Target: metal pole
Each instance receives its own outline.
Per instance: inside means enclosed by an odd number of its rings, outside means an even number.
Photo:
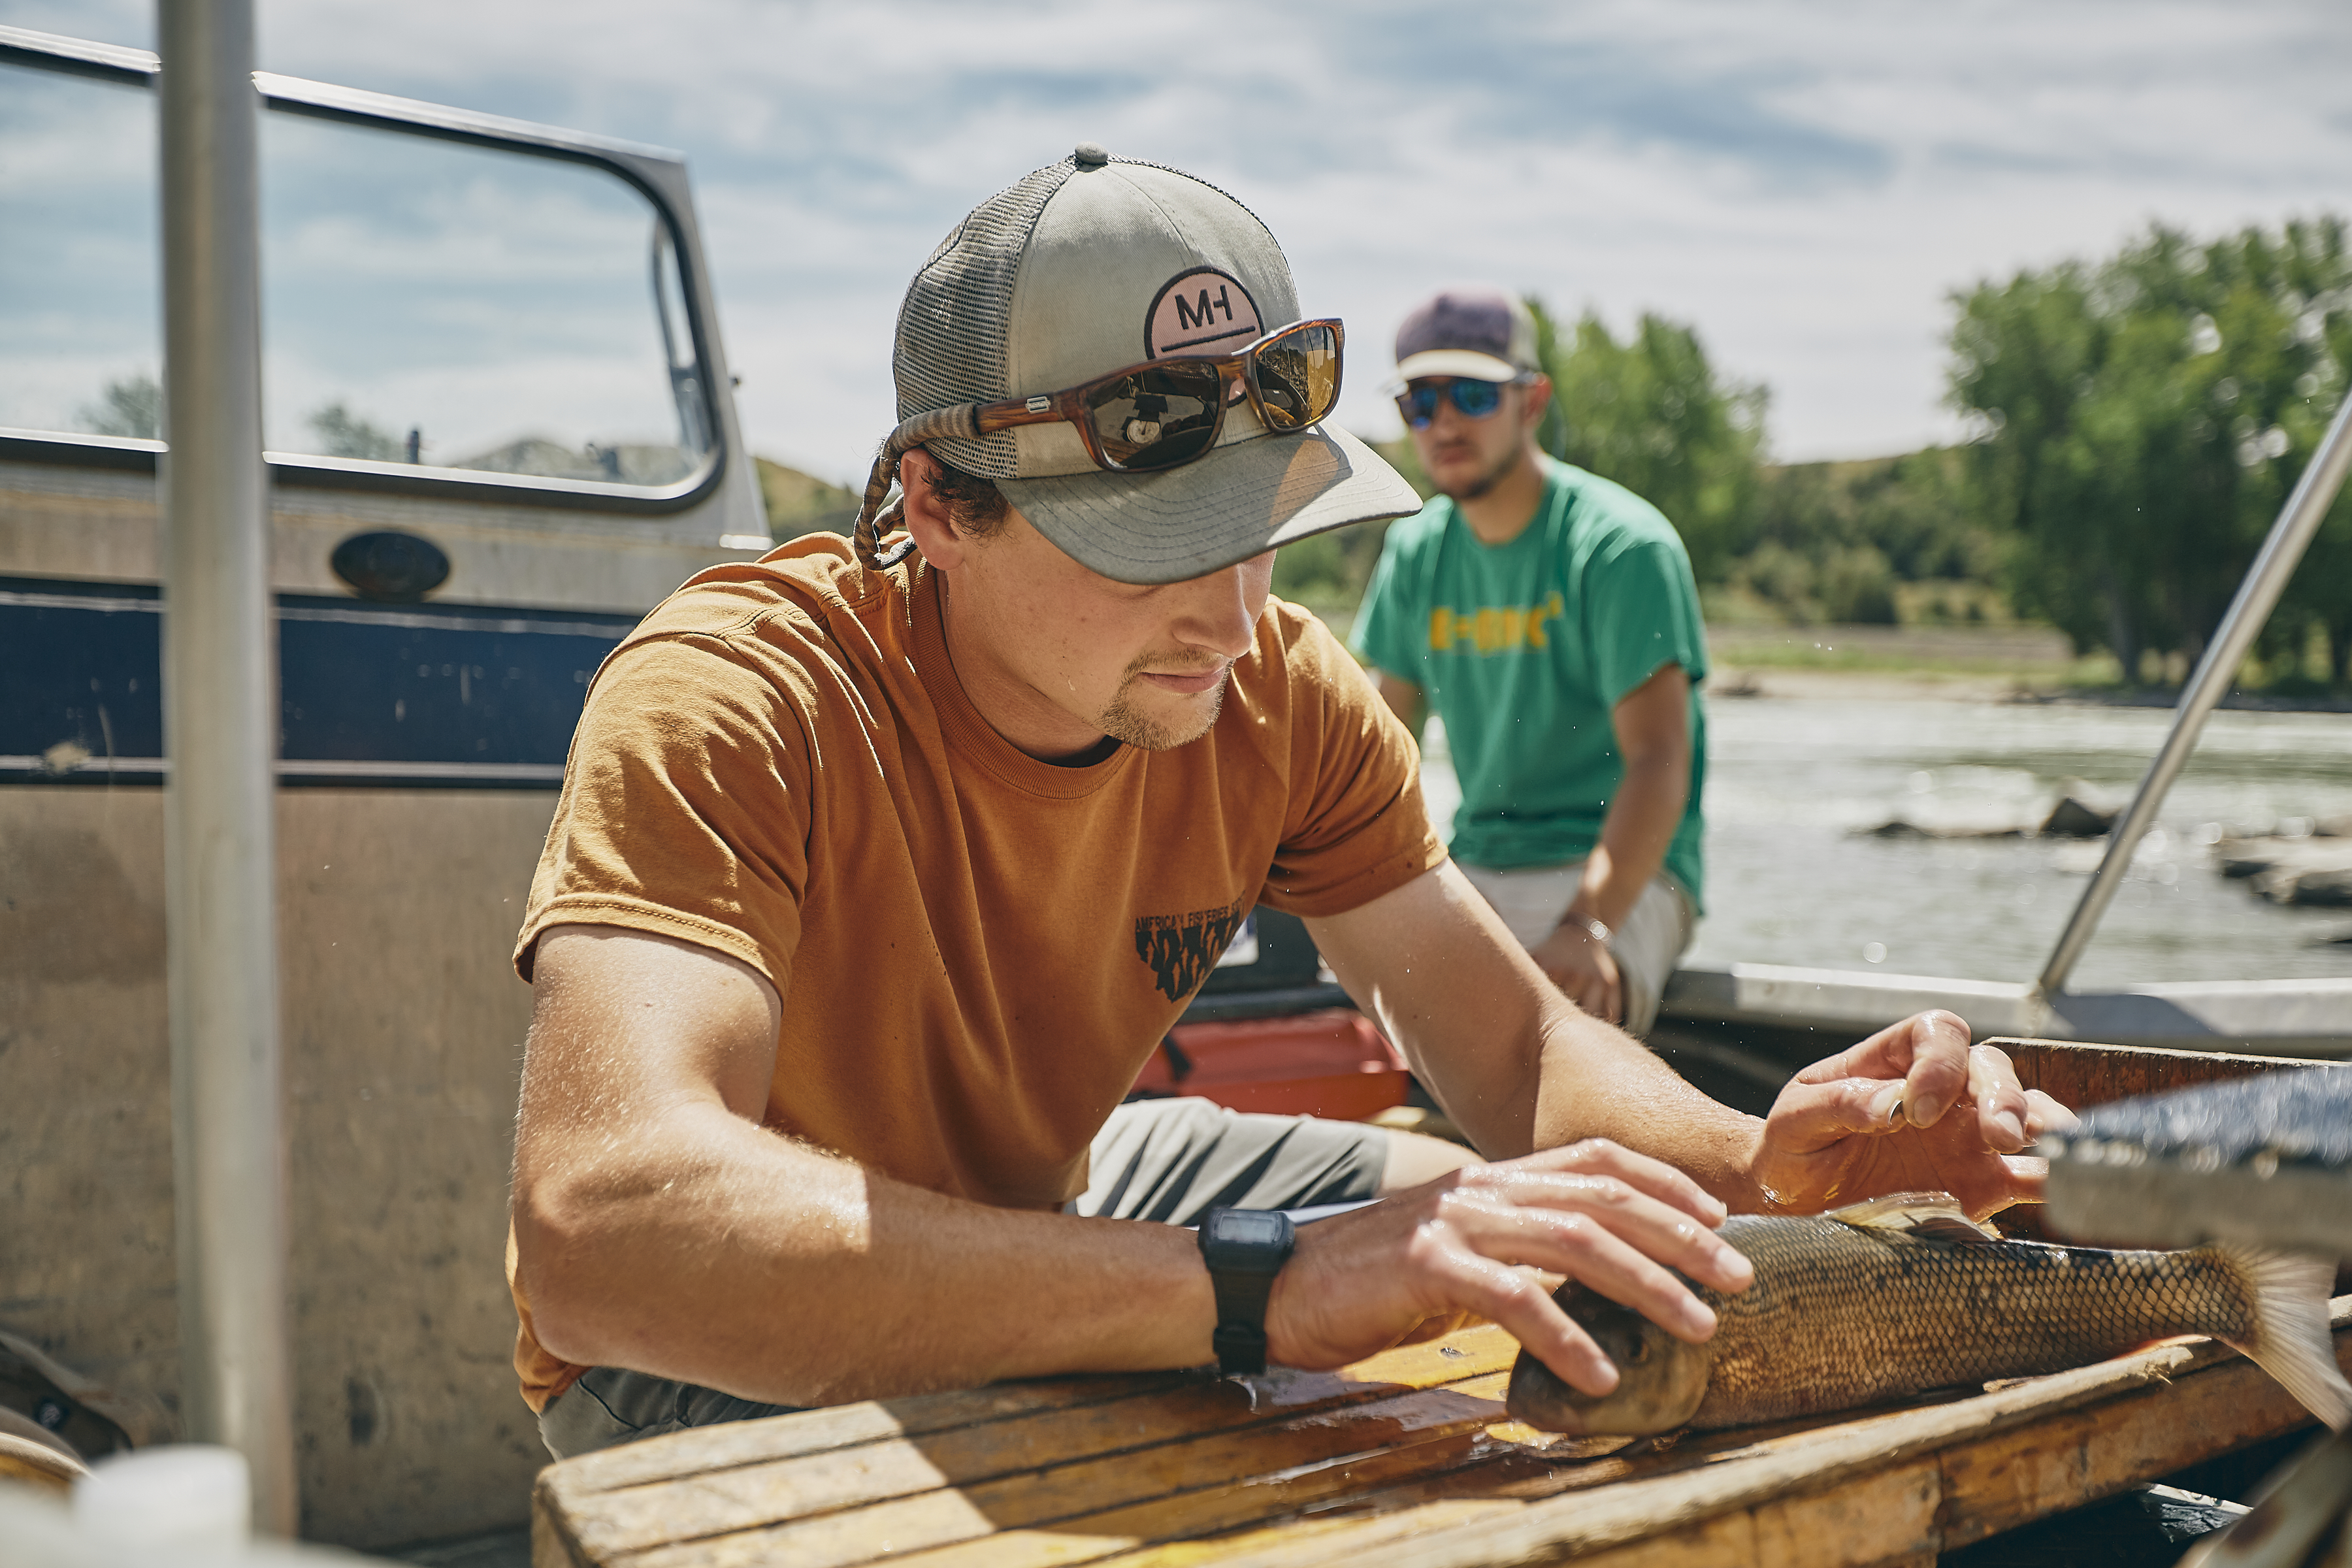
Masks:
[[[273,761],[278,723],[260,399],[257,89],[252,0],[158,0],[167,453],[162,468],[166,751],[171,762],[166,816],[168,962],[184,1425],[188,1436],[241,1449],[254,1476],[256,1527],[290,1537],[297,1521],[286,1282],[287,1233],[276,930]]]
[[[2352,395],[2348,393],[2266,538],[2180,699],[2171,729],[2129,807],[2114,826],[2103,861],[2068,923],[2037,984],[2043,997],[2058,994],[2106,910],[2147,829],[2201,733],[2205,721],[2234,679],[2236,671],[2339,490],[2352,459]]]

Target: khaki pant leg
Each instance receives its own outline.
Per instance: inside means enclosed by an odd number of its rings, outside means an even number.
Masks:
[[[1376,1198],[1387,1161],[1389,1134],[1378,1126],[1316,1118],[1235,1112],[1195,1096],[1132,1100],[1118,1106],[1092,1143],[1087,1190],[1067,1207],[1086,1215],[1193,1226],[1209,1207],[1300,1208]]]
[[[1672,874],[1663,871],[1643,889],[1633,909],[1612,933],[1610,950],[1619,967],[1625,1003],[1624,1029],[1637,1037],[1645,1036],[1654,1024],[1664,984],[1693,938],[1696,920],[1694,901]],[[1515,939],[1531,950],[1553,932],[1580,888],[1586,863],[1581,860],[1558,866],[1505,869],[1462,865],[1464,873],[1504,921]]]

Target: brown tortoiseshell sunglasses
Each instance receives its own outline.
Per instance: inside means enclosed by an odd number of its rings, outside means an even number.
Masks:
[[[969,439],[1024,426],[1065,422],[1076,426],[1090,458],[1101,468],[1115,473],[1153,473],[1199,459],[1215,446],[1227,409],[1246,398],[1269,434],[1297,433],[1328,416],[1336,405],[1341,383],[1344,330],[1339,319],[1317,319],[1285,325],[1231,355],[1160,358],[1135,364],[1060,392],[953,406],[912,416],[892,432],[879,455],[856,530],[859,551],[871,565],[903,558],[904,551],[881,558],[877,513],[902,453],[933,439]]]

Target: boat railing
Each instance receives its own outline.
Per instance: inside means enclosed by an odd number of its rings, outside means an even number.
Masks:
[[[2137,847],[2199,739],[2210,715],[2233,682],[2242,663],[2340,489],[2352,458],[2352,397],[2344,399],[2316,451],[2285,502],[2182,693],[2169,731],[2128,806],[2111,829],[2105,855],[2038,979],[2035,989],[2045,999],[2058,997],[2128,870]]]

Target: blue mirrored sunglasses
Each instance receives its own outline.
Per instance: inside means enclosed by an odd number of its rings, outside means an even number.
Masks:
[[[1466,418],[1483,419],[1493,415],[1500,405],[1502,389],[1507,383],[1459,378],[1442,382],[1414,382],[1395,397],[1401,415],[1413,429],[1426,428],[1435,416],[1441,399],[1450,400],[1456,410]]]

